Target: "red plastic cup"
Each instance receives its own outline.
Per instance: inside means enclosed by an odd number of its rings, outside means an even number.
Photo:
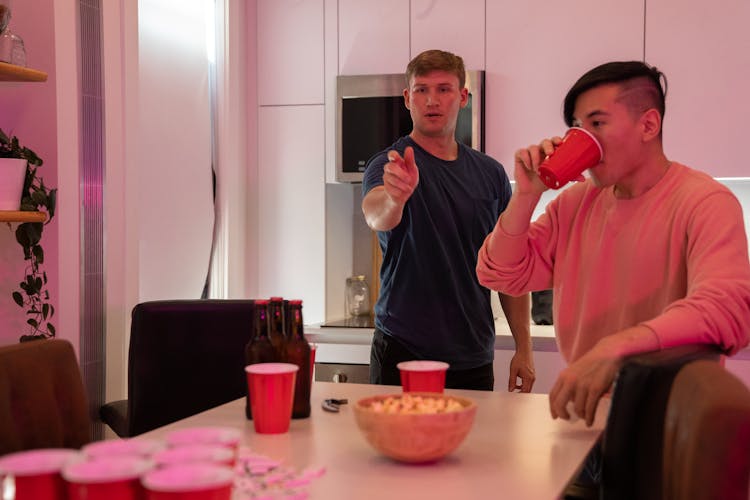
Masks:
[[[235,465],[236,454],[234,450],[225,446],[200,444],[179,446],[162,450],[154,454],[152,458],[157,466],[164,466],[177,464],[194,463],[206,463],[229,466],[231,467]]]
[[[66,486],[61,474],[62,469],[68,464],[81,460],[81,455],[77,450],[67,449],[37,449],[13,453],[0,458],[0,476],[8,476],[14,481],[15,493],[15,500],[36,500],[40,499],[53,500],[67,500]]]
[[[232,470],[228,467],[209,464],[179,464],[153,470],[144,475],[141,482],[146,492],[146,500],[230,500],[234,475]]]
[[[448,363],[438,361],[418,360],[399,362],[397,366],[400,372],[402,387],[404,392],[429,392],[440,393],[444,392],[446,371],[449,367]]]
[[[595,166],[602,161],[603,155],[602,147],[594,136],[584,128],[574,127],[567,131],[562,143],[542,163],[539,168],[539,175],[544,184],[552,189],[559,189],[569,182],[575,180],[586,170]]]
[[[153,462],[143,458],[132,456],[116,456],[108,458],[101,458],[70,464],[63,469],[62,476],[67,484],[68,500],[140,500],[146,495],[139,478],[153,467]]]
[[[232,427],[212,426],[204,427],[191,427],[172,431],[166,435],[165,439],[168,445],[173,447],[198,444],[223,446],[231,449],[237,452],[242,435],[240,430]]]
[[[81,450],[86,457],[90,459],[99,458],[106,458],[114,456],[148,457],[166,446],[163,442],[151,439],[141,438],[128,438],[126,439],[116,439],[92,442],[82,447]]]
[[[256,432],[264,434],[275,434],[287,432],[290,424],[293,402],[296,375],[299,368],[297,365],[286,363],[260,363],[246,366],[247,381],[254,426]]]

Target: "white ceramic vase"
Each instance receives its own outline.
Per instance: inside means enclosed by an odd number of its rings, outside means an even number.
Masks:
[[[9,158],[0,158],[0,210],[9,210],[16,211],[20,209],[22,194],[26,171],[27,164],[26,160]]]

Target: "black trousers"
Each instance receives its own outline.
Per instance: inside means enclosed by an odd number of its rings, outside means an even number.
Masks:
[[[374,333],[370,358],[370,384],[401,385],[400,373],[396,365],[403,361],[420,359],[420,357],[412,353],[393,337],[385,334],[376,328]],[[464,370],[457,370],[449,369],[446,374],[446,387],[455,389],[494,390],[494,379],[493,364],[489,363],[476,368]]]

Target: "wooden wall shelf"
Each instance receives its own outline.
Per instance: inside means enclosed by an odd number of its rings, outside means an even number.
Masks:
[[[0,222],[45,222],[47,217],[46,212],[32,211],[0,211]]]
[[[6,63],[0,61],[0,81],[11,82],[9,81],[22,82],[43,82],[47,80],[47,73],[42,71]]]

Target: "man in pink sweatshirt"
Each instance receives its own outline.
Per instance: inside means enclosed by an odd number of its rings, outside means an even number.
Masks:
[[[668,159],[662,149],[662,122],[664,115],[663,74],[653,67],[637,61],[607,63],[590,70],[575,83],[564,100],[564,117],[567,125],[583,127],[597,138],[603,149],[603,160],[589,171],[591,177],[562,191],[535,222],[530,221],[542,193],[547,189],[537,174],[540,163],[562,142],[558,136],[515,152],[515,188],[508,206],[479,251],[477,273],[481,285],[512,295],[552,288],[554,292],[553,315],[559,349],[569,365],[560,374],[549,395],[552,418],[570,418],[570,407],[591,426],[600,397],[609,389],[625,356],[691,343],[715,344],[731,355],[748,344],[750,331],[750,267],[741,206],[733,193],[707,175]]]

